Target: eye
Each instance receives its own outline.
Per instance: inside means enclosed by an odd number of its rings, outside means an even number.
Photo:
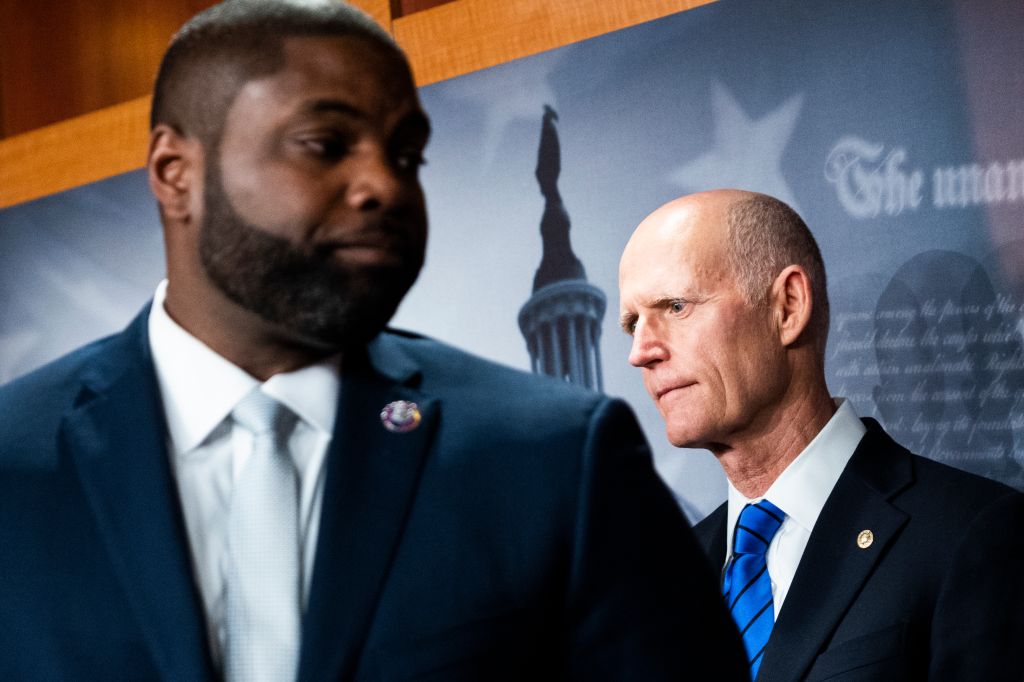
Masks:
[[[327,161],[331,161],[339,159],[347,153],[348,149],[348,145],[345,139],[339,136],[332,135],[303,138],[300,143],[307,153],[319,159]]]
[[[669,303],[669,309],[671,313],[675,314],[679,314],[683,313],[686,309],[686,302],[682,300],[674,300]]]
[[[420,167],[426,165],[427,161],[424,157],[421,150],[413,148],[402,150],[396,154],[394,161],[396,168],[401,171],[407,173],[416,173]]]

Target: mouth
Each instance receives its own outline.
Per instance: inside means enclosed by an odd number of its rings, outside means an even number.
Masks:
[[[374,266],[403,266],[422,261],[425,249],[426,226],[418,224],[413,216],[385,214],[371,218],[361,223],[322,225],[318,231],[322,240],[314,247],[323,258],[347,264]]]
[[[348,264],[370,266],[393,266],[404,265],[417,261],[415,241],[410,239],[400,239],[390,234],[376,234],[341,240],[333,240],[319,245],[316,250],[323,259]]]
[[[393,265],[407,262],[406,253],[407,249],[396,245],[390,245],[386,243],[348,243],[332,245],[329,251],[332,259],[358,264],[369,265]]]
[[[678,391],[681,391],[697,384],[695,382],[685,382],[656,390],[655,399],[659,401],[665,396]]]

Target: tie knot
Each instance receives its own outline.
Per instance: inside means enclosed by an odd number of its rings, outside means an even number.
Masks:
[[[765,554],[774,536],[784,521],[785,513],[766,499],[754,504],[749,504],[743,508],[737,521],[734,543],[734,554]]]
[[[234,420],[255,435],[262,435],[270,432],[280,435],[286,431],[291,421],[295,418],[294,413],[278,401],[256,388],[238,403],[232,413]]]

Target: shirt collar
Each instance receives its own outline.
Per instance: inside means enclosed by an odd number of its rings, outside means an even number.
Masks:
[[[787,517],[810,533],[826,501],[866,430],[849,401],[842,398],[836,398],[837,411],[822,429],[772,484],[763,496],[752,500],[747,498],[728,482],[727,530],[727,550],[731,552],[732,532],[740,513],[745,505],[767,499],[786,513]]]
[[[203,443],[211,433],[230,413],[241,399],[260,384],[258,380],[217,353],[183,328],[168,315],[164,306],[167,284],[166,279],[157,286],[148,320],[150,345],[159,385],[172,448],[175,455],[188,453]],[[332,435],[340,381],[338,356],[333,357],[292,372],[275,375],[263,384],[264,391],[282,402],[313,428]]]
[[[337,355],[317,363],[291,372],[275,375],[262,385],[264,392],[280,401],[297,415],[307,424],[329,436],[333,434],[340,383],[340,359]]]

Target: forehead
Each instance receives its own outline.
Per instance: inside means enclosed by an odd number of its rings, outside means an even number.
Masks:
[[[670,206],[658,210],[644,220],[633,234],[624,251],[620,266],[620,287],[623,306],[639,306],[657,299],[710,293],[730,281],[726,249],[727,228],[723,214],[717,211],[703,210],[698,206],[688,205]]]
[[[361,111],[372,119],[384,119],[390,115],[419,109],[418,98],[408,70],[398,56],[369,39],[357,36],[329,37],[303,37],[286,37],[283,42],[283,66],[274,73],[252,79],[243,85],[231,107],[232,113],[242,110],[246,118],[274,111],[297,108],[311,102],[341,100]]]
[[[284,68],[277,73],[284,80],[302,80],[337,85],[345,84],[356,88],[363,83],[371,83],[395,97],[414,95],[415,91],[406,65],[396,54],[369,38],[358,36],[292,36],[283,40]]]

